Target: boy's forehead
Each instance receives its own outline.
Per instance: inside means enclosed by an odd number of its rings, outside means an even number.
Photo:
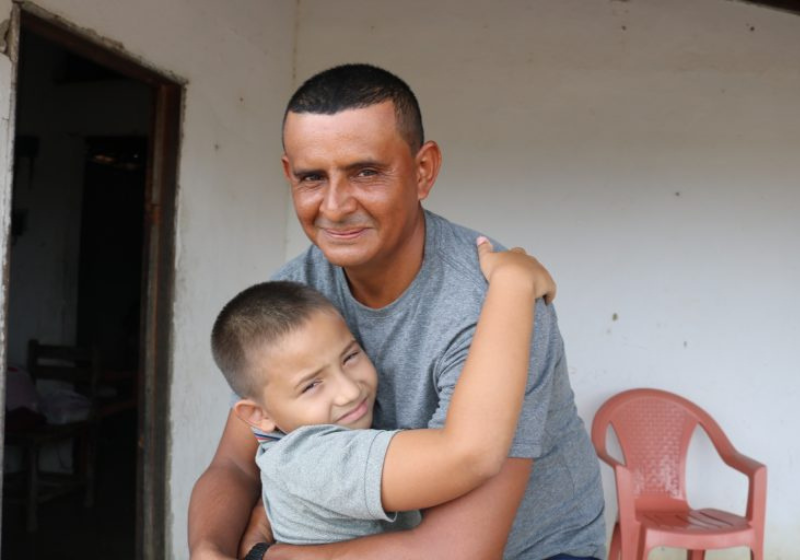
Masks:
[[[288,380],[306,373],[310,370],[323,367],[353,341],[353,336],[340,313],[334,308],[317,310],[293,329],[270,341],[265,340],[252,346],[248,356],[250,367],[254,369],[257,375],[262,376],[265,384],[280,380]]]

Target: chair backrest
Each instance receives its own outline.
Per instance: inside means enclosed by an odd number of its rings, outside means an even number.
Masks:
[[[624,464],[632,473],[634,494],[637,500],[674,500],[675,504],[686,503],[686,457],[689,444],[696,427],[700,425],[711,435],[721,431],[715,421],[703,410],[683,397],[658,389],[633,389],[621,393],[608,400],[598,411],[593,422],[592,437],[596,450],[605,452],[607,431],[609,424],[614,429],[624,457]]]
[[[75,347],[71,346],[42,344],[35,340],[29,340],[28,353],[28,370],[34,382],[38,380],[54,380],[67,382],[73,384],[75,389],[94,399],[99,375],[100,366],[99,354],[96,348]]]

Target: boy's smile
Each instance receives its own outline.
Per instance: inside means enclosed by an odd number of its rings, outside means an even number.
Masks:
[[[286,433],[304,425],[335,424],[354,429],[371,428],[377,384],[377,375],[371,362],[354,338],[341,316],[333,311],[322,310],[314,313],[307,321],[272,344],[265,344],[249,353],[248,360],[258,376],[263,376],[266,381],[260,400],[266,414],[265,425],[260,428],[278,429]]]

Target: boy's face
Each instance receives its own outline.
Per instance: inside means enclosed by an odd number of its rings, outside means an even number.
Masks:
[[[371,361],[356,341],[341,316],[334,311],[322,310],[316,312],[300,327],[284,336],[276,342],[257,349],[250,355],[249,362],[257,369],[256,374],[265,376],[267,380],[259,400],[266,416],[266,424],[259,427],[270,431],[276,428],[286,433],[304,425],[335,424],[354,429],[368,428],[372,425],[373,409],[377,386],[377,374]]]

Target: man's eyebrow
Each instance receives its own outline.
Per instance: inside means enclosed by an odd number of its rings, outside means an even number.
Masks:
[[[389,166],[385,163],[374,159],[365,159],[352,163],[345,167],[345,170],[349,172],[367,167],[371,167],[383,169]]]
[[[314,169],[308,168],[310,169],[298,168],[292,167],[291,171],[293,176],[298,177],[309,175],[324,175],[324,172],[320,169]]]
[[[350,173],[365,168],[369,167],[381,169],[385,169],[389,167],[389,165],[381,161],[373,159],[364,159],[351,163],[344,167],[344,171]],[[291,172],[294,177],[301,177],[311,175],[327,176],[327,172],[323,169],[292,167]]]

